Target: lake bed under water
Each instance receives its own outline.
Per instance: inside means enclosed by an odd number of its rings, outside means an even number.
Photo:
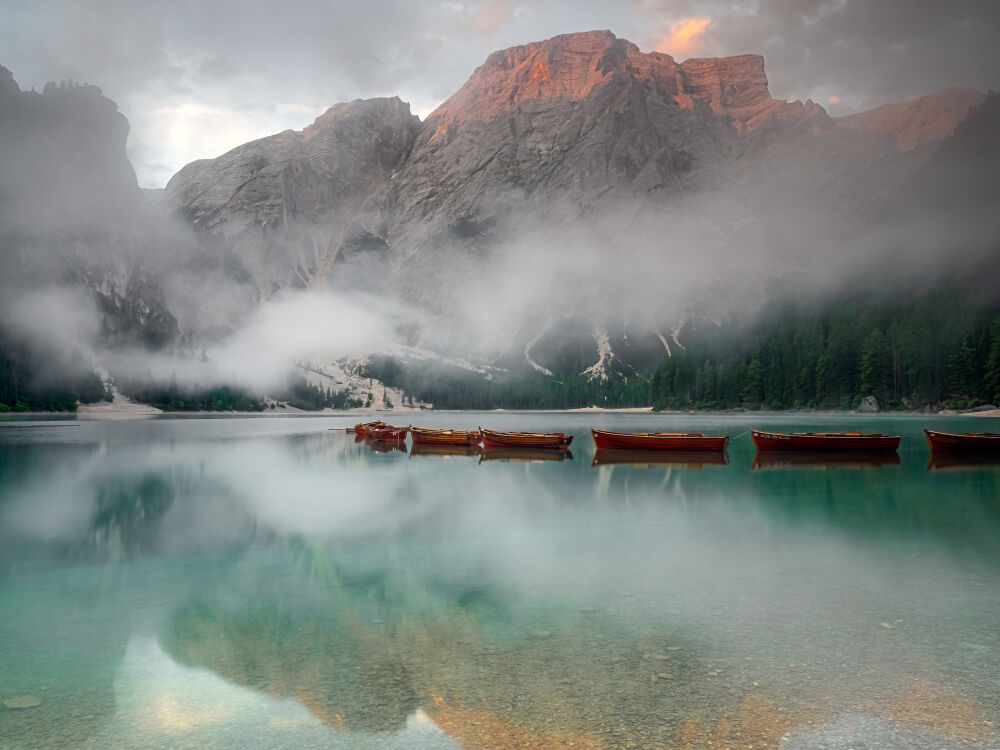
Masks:
[[[38,706],[0,710],[0,748],[322,747],[327,748],[733,748],[1000,747],[1000,462],[930,462],[921,427],[995,431],[995,421],[964,417],[824,415],[698,415],[433,412],[377,416],[401,424],[572,432],[571,455],[561,458],[379,452],[342,430],[365,415],[185,417],[114,421],[0,421],[0,700],[36,698]],[[750,428],[858,430],[903,434],[898,460],[819,457],[796,460],[757,458],[746,430]],[[735,437],[724,460],[596,462],[588,428],[725,432]]]

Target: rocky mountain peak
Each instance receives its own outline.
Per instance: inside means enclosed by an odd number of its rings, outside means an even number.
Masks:
[[[794,121],[806,120],[827,123],[826,113],[815,103],[789,103],[771,98],[761,55],[746,55],[724,58],[690,59],[679,65],[670,54],[655,52],[644,53],[633,43],[617,37],[609,31],[591,31],[557,36],[544,41],[514,47],[491,54],[460,89],[429,116],[428,121],[435,120],[435,136],[471,121],[486,121],[527,101],[556,98],[579,100],[617,78],[626,77],[654,91],[681,108],[704,107],[728,120],[737,130],[753,130],[775,116]]]
[[[16,96],[20,93],[20,89],[13,76],[12,72],[4,66],[0,65],[0,100],[10,97]]]
[[[968,116],[971,110],[981,105],[987,96],[984,92],[972,89],[950,87],[928,95],[900,103],[893,103],[852,115],[836,118],[834,122],[838,128],[888,136],[902,152],[911,150],[924,143],[942,140],[952,134],[957,126]]]
[[[22,92],[10,71],[0,65],[0,180],[0,194],[7,197],[0,209],[20,224],[29,225],[36,222],[53,226],[68,226],[77,222],[110,216],[120,210],[134,208],[138,198],[137,180],[125,150],[130,125],[114,102],[104,97],[98,87],[67,82],[47,84],[42,93]]]
[[[419,118],[411,114],[408,104],[402,101],[398,96],[380,98],[358,99],[333,105],[302,131],[303,138],[308,141],[326,131],[343,127],[345,123],[354,122],[361,127],[370,127],[374,132],[381,120],[400,121],[412,121],[413,127],[419,126]]]

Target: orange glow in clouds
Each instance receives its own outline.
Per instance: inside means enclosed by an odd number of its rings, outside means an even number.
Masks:
[[[711,23],[711,19],[706,17],[689,17],[673,22],[670,27],[669,31],[656,46],[657,51],[664,52],[676,57],[689,56],[699,48],[699,38]]]

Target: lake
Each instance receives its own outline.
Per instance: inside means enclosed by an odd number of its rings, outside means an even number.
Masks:
[[[0,697],[16,708],[0,708],[0,748],[745,748],[1000,748],[1000,462],[930,462],[922,427],[997,431],[996,421],[965,417],[857,415],[670,415],[593,413],[431,412],[375,416],[399,424],[573,432],[572,456],[527,458],[375,451],[342,430],[369,415],[185,416],[130,421],[6,420],[0,423]],[[735,436],[725,460],[594,464],[590,428],[719,432]],[[860,430],[903,434],[898,459],[755,459],[749,428]]]

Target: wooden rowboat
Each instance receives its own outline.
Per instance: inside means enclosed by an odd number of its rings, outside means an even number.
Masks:
[[[478,445],[482,442],[482,436],[478,430],[471,431],[423,428],[410,426],[409,430],[414,444],[463,446]]]
[[[538,449],[559,450],[568,448],[574,436],[563,433],[538,433],[511,431],[509,432],[488,430],[480,427],[484,446],[494,447],[533,448]]]
[[[706,435],[699,433],[630,432],[626,433],[601,430],[591,428],[591,432],[597,449],[624,450],[689,451],[725,451],[730,436]]]
[[[376,442],[401,442],[406,440],[407,428],[403,427],[397,427],[388,425],[377,427],[371,427],[368,431],[369,436]]]
[[[924,430],[929,447],[932,452],[947,451],[972,451],[979,452],[1000,451],[1000,434],[994,433],[950,433],[926,429]]]
[[[897,451],[901,437],[897,435],[884,435],[876,433],[866,434],[858,432],[820,432],[773,433],[751,429],[750,434],[758,451],[820,450],[839,451]]]
[[[353,429],[355,434],[367,437],[369,434],[370,429],[390,426],[386,423],[378,420],[370,422],[357,424]]]

